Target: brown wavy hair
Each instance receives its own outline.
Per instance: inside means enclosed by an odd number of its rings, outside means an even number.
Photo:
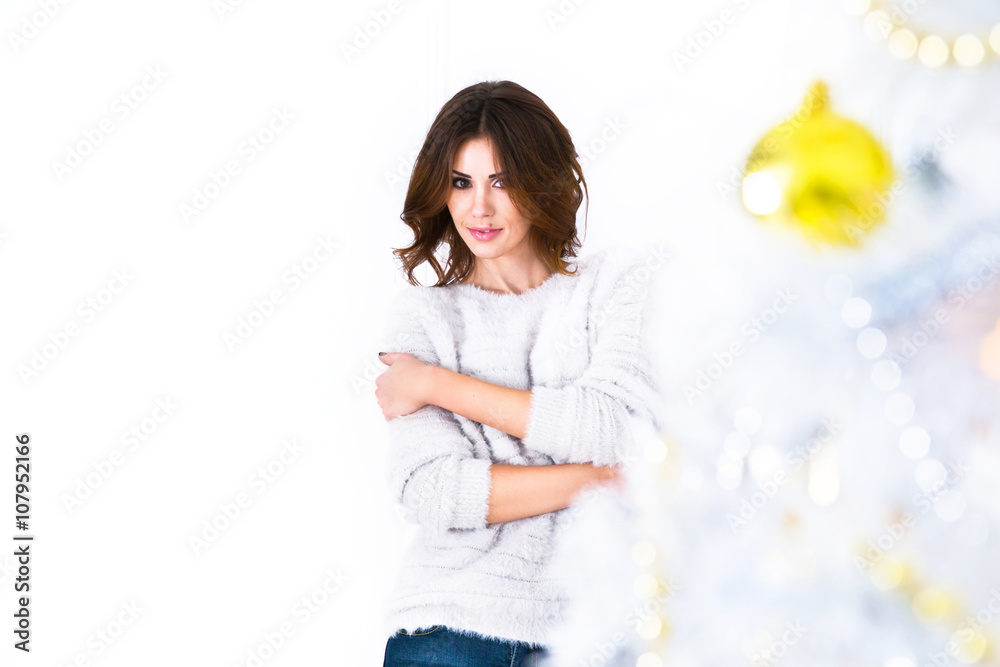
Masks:
[[[504,188],[518,212],[530,223],[529,242],[550,271],[574,275],[566,266],[581,246],[576,227],[576,215],[586,193],[589,207],[589,195],[570,133],[541,99],[523,87],[511,81],[486,81],[463,88],[444,105],[433,122],[414,164],[400,218],[413,231],[414,239],[409,246],[392,250],[400,260],[411,285],[420,285],[414,276],[414,268],[427,261],[437,275],[436,287],[463,281],[473,269],[475,257],[457,231],[447,206],[451,190],[453,160],[465,141],[484,138],[491,144],[498,169],[504,173]],[[450,247],[445,267],[441,266],[434,252],[443,242]]]

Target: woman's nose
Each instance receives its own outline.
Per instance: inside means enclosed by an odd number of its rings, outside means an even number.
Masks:
[[[474,192],[473,214],[477,216],[489,215],[492,211],[492,207],[491,194],[488,189],[480,188]]]

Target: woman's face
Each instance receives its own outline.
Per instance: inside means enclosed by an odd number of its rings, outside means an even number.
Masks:
[[[459,234],[475,256],[482,259],[491,259],[506,255],[528,259],[532,252],[528,236],[530,224],[516,209],[503,185],[503,178],[495,165],[493,153],[487,139],[476,139],[467,141],[458,148],[453,165],[451,187],[447,206]]]

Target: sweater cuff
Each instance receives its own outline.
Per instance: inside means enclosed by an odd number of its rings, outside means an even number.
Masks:
[[[539,385],[531,388],[531,405],[524,444],[530,448],[550,456],[557,462],[564,462],[570,459],[572,427],[575,401],[572,387],[558,389]]]
[[[489,501],[491,489],[491,459],[466,458],[459,461],[456,477],[455,500],[451,522],[453,527],[461,529],[481,529],[487,526],[486,520],[489,513]]]

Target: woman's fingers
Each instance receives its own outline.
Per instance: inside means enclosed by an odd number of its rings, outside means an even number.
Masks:
[[[624,489],[625,483],[624,475],[621,466],[594,466],[598,472],[598,482],[604,484],[608,484],[620,491]]]

